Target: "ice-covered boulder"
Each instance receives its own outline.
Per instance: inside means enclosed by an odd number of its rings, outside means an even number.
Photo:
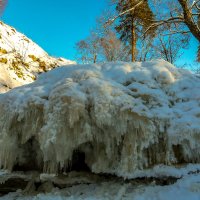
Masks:
[[[186,163],[200,163],[200,78],[188,71],[177,68],[162,60],[141,63],[110,63],[99,65],[73,65],[56,69],[41,75],[38,80],[31,84],[14,89],[0,96],[0,167],[7,169],[36,169],[46,172],[54,173],[61,172],[85,165],[94,173],[111,173],[122,176],[140,169],[150,168],[158,164],[172,165]]]

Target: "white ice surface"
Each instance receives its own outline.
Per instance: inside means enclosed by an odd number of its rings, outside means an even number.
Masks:
[[[200,163],[200,78],[188,71],[176,68],[172,65],[162,60],[156,60],[150,62],[138,63],[108,63],[100,65],[73,65],[56,69],[41,75],[37,81],[32,84],[20,87],[0,96],[0,110],[2,114],[0,118],[0,165],[6,169],[11,169],[16,163],[21,164],[26,161],[24,150],[25,146],[32,137],[39,146],[36,153],[44,162],[43,168],[45,172],[56,173],[58,169],[66,169],[71,161],[74,150],[85,152],[85,161],[92,171],[98,173],[102,172],[114,174],[125,177],[133,176],[141,170],[161,164],[169,165],[188,163]]]

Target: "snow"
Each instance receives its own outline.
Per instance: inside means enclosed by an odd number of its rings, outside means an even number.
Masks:
[[[126,178],[133,177],[141,170],[152,169],[158,165],[173,166],[188,163],[200,163],[200,92],[200,79],[189,71],[178,69],[163,60],[156,60],[151,62],[137,63],[110,63],[95,65],[70,65],[56,69],[40,75],[36,82],[17,88],[0,96],[0,148],[0,167],[11,170],[17,164],[22,166],[32,161],[46,173],[58,173],[59,170],[66,171],[73,162],[72,158],[75,151],[83,152],[85,156],[85,162],[92,172],[115,174]],[[35,158],[28,154],[34,150]]]
[[[37,78],[38,74],[52,69],[58,66],[71,64],[75,64],[75,62],[61,58],[54,58],[48,55],[44,50],[31,40],[24,35],[20,33],[12,27],[1,22],[0,23],[0,93],[4,93],[13,88],[32,82]]]
[[[194,200],[199,200],[200,198],[200,184],[199,179],[200,181],[200,176],[198,175],[189,175],[178,181],[176,184],[168,186],[156,186],[158,187],[153,186],[149,186],[146,188],[145,188],[143,192],[138,192],[138,194],[136,194],[134,198],[135,200],[152,199],[156,199],[167,200],[171,199]]]
[[[18,32],[14,28],[7,25],[2,22],[0,23],[0,27],[1,33],[0,31],[1,37],[1,48],[6,49],[8,52],[12,52],[13,50],[14,49],[21,54],[27,53],[25,54],[29,55],[27,54],[33,54],[37,56],[47,56],[47,53],[41,48],[36,44],[32,42],[32,41],[22,34]]]
[[[136,170],[134,173],[130,174],[122,174],[121,176],[128,179],[143,178],[152,178],[150,177],[159,178],[163,178],[170,177],[181,178],[188,175],[188,174],[197,173],[200,171],[200,164],[192,164],[176,166],[168,166],[161,164],[163,165],[157,165],[150,169],[140,170]]]
[[[99,183],[85,184],[80,184],[65,188],[62,189],[54,188],[51,192],[34,194],[24,195],[22,191],[18,191],[14,193],[10,193],[6,196],[0,197],[1,200],[34,200],[96,200],[156,200],[175,200],[179,199],[184,200],[200,200],[200,174],[195,174],[193,175],[188,175],[178,180],[173,184],[164,186],[158,185],[157,186],[153,180],[150,184],[142,184],[128,183],[124,183],[117,181],[107,181]]]

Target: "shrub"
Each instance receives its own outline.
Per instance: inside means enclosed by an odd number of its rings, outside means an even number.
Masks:
[[[8,61],[7,58],[0,58],[0,62],[6,64],[7,64]]]
[[[3,54],[7,54],[8,53],[7,50],[6,50],[2,48],[0,48],[0,53]]]
[[[35,55],[28,55],[29,59],[30,58],[35,62],[39,61],[39,57],[38,59]]]

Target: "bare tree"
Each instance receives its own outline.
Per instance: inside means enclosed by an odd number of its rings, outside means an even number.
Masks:
[[[102,49],[102,56],[103,56],[105,61],[129,61],[130,59],[130,53],[129,48],[122,43],[120,39],[117,38],[116,33],[109,31],[102,39],[101,37],[101,41],[100,45]]]
[[[122,43],[121,40],[117,38],[116,33],[110,31],[101,37],[97,36],[97,33],[91,33],[91,35],[84,40],[79,41],[76,45],[77,55],[78,60],[82,63],[86,64],[91,63],[103,62],[108,61],[108,62],[115,61],[130,61],[130,53],[129,48]]]
[[[118,37],[116,33],[114,24],[113,24],[109,26],[105,26],[106,22],[110,18],[111,14],[110,12],[106,11],[104,11],[101,16],[97,18],[96,25],[87,38],[78,42],[76,45],[77,55],[77,59],[82,63],[94,63],[98,62],[125,61],[130,61],[130,51],[129,47],[124,44]]]
[[[137,50],[138,48],[137,55],[137,60],[141,62],[146,61],[152,59],[153,59],[154,55],[152,48],[153,50],[153,42],[155,39],[154,37],[154,39],[147,37],[146,38],[141,40],[141,38],[139,41],[137,45]]]
[[[92,32],[91,32],[90,36],[85,39],[78,42],[77,42],[75,47],[77,51],[77,58],[80,62],[85,64],[92,63],[96,63],[98,61],[100,52],[100,39],[96,33]]]
[[[162,32],[158,32],[158,34],[153,44],[151,49],[153,54],[153,57],[160,58],[162,58],[171,63],[174,64],[177,60],[182,54],[182,49],[186,49],[189,45],[189,35],[179,36],[181,35],[163,35],[163,30]]]

